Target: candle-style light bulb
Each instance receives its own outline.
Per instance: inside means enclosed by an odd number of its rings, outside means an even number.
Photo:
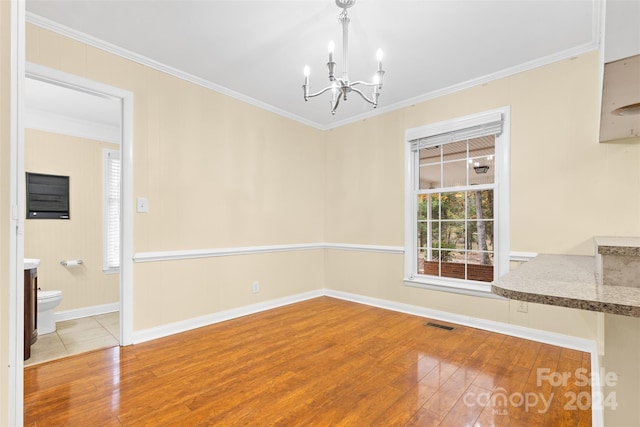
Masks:
[[[332,39],[328,44],[329,62],[333,62],[333,56],[335,49],[335,45]]]
[[[303,71],[304,77],[305,77],[304,81],[304,85],[307,86],[309,85],[309,80],[310,70],[308,66],[306,65],[305,64]]]
[[[382,65],[383,53],[382,49],[378,49],[376,53],[376,58],[378,62],[378,70],[382,70]]]

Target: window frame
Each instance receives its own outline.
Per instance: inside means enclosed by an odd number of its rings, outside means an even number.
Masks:
[[[461,130],[495,121],[498,116],[502,121],[502,132],[495,137],[495,152],[494,165],[495,169],[494,200],[494,280],[509,271],[510,219],[510,107],[506,106],[492,110],[405,130],[405,223],[404,284],[410,286],[472,295],[491,296],[491,283],[418,274],[417,220],[417,196],[419,189],[419,152],[412,149],[410,141]]]
[[[121,170],[122,172],[121,154],[119,150],[107,149],[106,147],[103,151],[103,272],[106,274],[117,274],[120,270],[120,248],[118,251],[118,266],[113,266],[109,255],[112,242],[110,238],[110,232],[109,228],[110,220],[109,209],[111,201],[109,196],[110,192],[111,176],[110,172],[111,170],[110,162],[114,155],[120,163],[119,190],[118,198],[120,207],[119,212],[121,216],[122,192],[122,181]],[[119,246],[121,244],[120,231],[117,236]],[[121,224],[120,218],[118,221]]]

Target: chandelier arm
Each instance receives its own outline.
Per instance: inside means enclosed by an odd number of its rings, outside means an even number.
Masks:
[[[376,107],[377,106],[377,102],[369,98],[360,90],[356,88],[352,87],[351,89],[352,91],[357,93],[365,100]]]
[[[350,85],[353,86],[357,85],[370,86],[368,87],[375,86],[382,86],[378,83],[372,82],[358,81],[354,81],[356,82],[350,82]]]
[[[340,100],[342,96],[342,91],[340,91],[341,93],[336,97],[334,105],[331,100],[330,102],[331,108],[331,114],[335,116],[335,112],[340,102]]]
[[[329,86],[327,87],[326,87],[320,91],[312,94],[307,94],[306,97],[307,98],[315,97],[320,95],[334,88],[333,86]]]

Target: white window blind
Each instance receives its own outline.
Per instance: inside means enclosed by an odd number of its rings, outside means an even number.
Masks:
[[[111,150],[105,150],[104,155],[104,208],[104,270],[106,271],[119,269],[120,263],[120,184],[121,168],[120,155],[119,151]]]
[[[439,145],[441,145],[452,142],[466,140],[491,135],[499,135],[502,131],[503,122],[501,117],[499,114],[496,120],[486,123],[479,124],[471,127],[432,135],[421,138],[418,138],[410,141],[411,149],[415,151],[424,148]]]

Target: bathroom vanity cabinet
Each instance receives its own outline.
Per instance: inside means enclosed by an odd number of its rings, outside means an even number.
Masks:
[[[37,328],[37,268],[25,269],[24,272],[24,360],[30,359],[31,353],[31,345],[35,343],[38,337]]]

